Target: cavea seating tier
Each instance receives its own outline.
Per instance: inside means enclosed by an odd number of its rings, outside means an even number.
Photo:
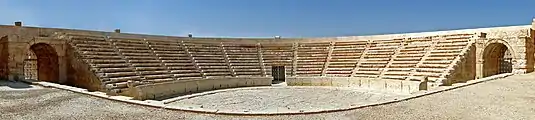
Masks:
[[[86,63],[90,65],[92,70],[104,84],[106,90],[116,93],[137,96],[138,99],[153,99],[172,94],[181,94],[223,88],[265,85],[269,85],[273,66],[284,66],[288,85],[315,85],[376,88],[408,93],[417,91],[428,86],[439,85],[448,80],[451,71],[467,52],[474,43],[473,34],[456,34],[388,39],[352,40],[292,41],[276,42],[272,40],[258,40],[246,42],[233,42],[229,40],[216,41],[199,40],[195,38],[173,39],[153,39],[118,37],[103,35],[83,35],[69,34],[71,41],[70,43]],[[177,86],[190,86],[194,84],[200,88],[184,88],[184,90],[175,90],[155,91],[154,87]],[[258,78],[258,82],[235,85],[240,80],[250,80]],[[215,81],[219,84],[198,83],[203,80]],[[151,92],[146,92],[149,88]]]

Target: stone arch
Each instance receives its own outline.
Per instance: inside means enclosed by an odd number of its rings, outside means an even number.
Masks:
[[[44,43],[37,43],[30,46],[30,50],[35,54],[37,61],[37,75],[38,80],[58,83],[59,81],[59,65],[58,54],[55,49],[55,48],[48,44]]]
[[[483,77],[486,77],[502,73],[510,73],[513,71],[514,61],[517,57],[518,56],[514,50],[506,41],[502,40],[489,40],[491,41],[486,42],[482,52],[483,53],[478,55],[483,59],[483,70],[482,68]]]

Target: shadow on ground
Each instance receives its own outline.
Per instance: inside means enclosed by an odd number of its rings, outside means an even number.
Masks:
[[[31,88],[34,87],[29,85],[29,84],[21,82],[14,81],[0,80],[0,87],[5,86],[6,86],[13,89],[22,89]]]

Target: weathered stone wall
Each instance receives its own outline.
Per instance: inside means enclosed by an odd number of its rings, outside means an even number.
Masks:
[[[142,100],[151,99],[163,99],[170,96],[187,94],[205,91],[221,89],[230,88],[241,87],[262,86],[266,86],[271,85],[271,80],[274,78],[268,77],[224,77],[222,78],[212,78],[193,80],[182,80],[160,83],[141,85],[129,88],[130,96],[132,96],[136,99]]]
[[[447,82],[443,84],[447,85],[450,85],[454,83],[464,82],[475,79],[476,75],[476,49],[475,45],[472,45],[469,50],[468,52],[457,65],[455,68],[455,69],[451,75],[447,77],[449,81],[444,81]]]
[[[371,89],[389,92],[400,93],[411,93],[416,92],[420,90],[425,90],[427,89],[425,81],[414,81],[406,80],[408,81],[398,80],[387,80],[375,78],[368,78],[346,77],[289,77],[285,80],[289,86],[325,86],[344,87],[363,88],[367,89]],[[426,86],[422,86],[423,83]]]
[[[9,46],[8,37],[6,36],[0,36],[1,37],[0,40],[0,79],[8,79],[9,73],[8,63],[9,61],[9,51],[8,44]]]
[[[101,82],[90,69],[90,66],[81,59],[73,49],[72,47],[68,47],[67,49],[66,56],[67,61],[66,62],[68,68],[67,69],[67,80],[66,84],[71,85],[76,87],[85,88],[89,90],[90,91],[107,91],[102,88],[102,84]]]

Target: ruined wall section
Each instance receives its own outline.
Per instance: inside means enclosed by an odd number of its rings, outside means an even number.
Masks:
[[[79,54],[77,54],[72,46],[68,46],[66,54],[67,61],[66,63],[68,68],[67,69],[67,77],[68,81],[67,84],[70,85],[77,87],[88,89],[90,91],[106,91],[102,89],[103,84],[102,83],[94,73],[90,70],[90,66],[84,61],[83,60]]]
[[[469,49],[467,53],[463,56],[459,56],[461,57],[461,61],[457,63],[457,64],[454,68],[453,72],[446,78],[449,80],[445,81],[444,85],[450,85],[454,83],[460,83],[475,79],[476,75],[476,48],[475,44],[472,44]]]

